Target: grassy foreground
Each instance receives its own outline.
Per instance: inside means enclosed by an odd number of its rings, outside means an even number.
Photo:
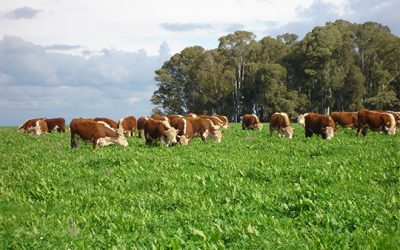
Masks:
[[[78,150],[70,151],[70,133],[60,134],[54,133],[38,137],[18,134],[15,128],[0,128],[0,248],[59,249],[106,248],[124,249],[139,248],[233,248],[242,249],[267,248],[271,249],[316,248],[363,248],[399,249],[400,242],[400,135],[388,136],[377,133],[370,133],[364,138],[357,138],[353,130],[340,130],[331,141],[324,141],[316,137],[305,139],[303,128],[296,126],[295,136],[291,141],[267,136],[267,131],[242,131],[239,124],[234,124],[225,133],[222,143],[204,142],[197,138],[188,146],[167,148],[159,146],[147,147],[137,138],[128,138],[130,145],[126,148],[111,146],[93,151],[90,144],[81,143]]]

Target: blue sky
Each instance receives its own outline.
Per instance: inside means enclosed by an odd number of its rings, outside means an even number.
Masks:
[[[148,115],[153,107],[149,100],[156,87],[154,71],[173,54],[189,46],[200,45],[207,49],[217,48],[218,38],[239,29],[252,32],[260,39],[265,36],[274,36],[285,33],[294,33],[302,37],[314,27],[339,18],[359,23],[374,21],[388,26],[396,36],[400,34],[400,1],[396,0],[290,0],[286,1],[272,0],[188,0],[184,1],[170,0],[125,1],[77,0],[2,0],[0,4],[0,126],[15,126],[32,117],[64,117],[68,121],[74,117],[90,117],[99,116],[110,117],[116,120],[127,115]]]

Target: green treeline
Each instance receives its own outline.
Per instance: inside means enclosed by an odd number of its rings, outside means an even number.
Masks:
[[[388,27],[372,22],[357,24],[342,20],[338,20],[315,28],[299,41],[297,35],[287,33],[273,38],[268,36],[257,41],[253,33],[245,31],[238,31],[219,38],[219,45],[217,49],[206,50],[200,46],[188,47],[174,55],[155,72],[158,89],[154,93],[151,99],[152,103],[157,106],[152,112],[173,113],[183,114],[187,112],[211,114],[215,113],[227,115],[232,120],[236,119],[244,113],[254,113],[267,120],[273,112],[286,112],[291,116],[310,111],[325,113],[332,111],[353,111],[364,107],[371,109],[400,109],[400,38],[392,34]]]

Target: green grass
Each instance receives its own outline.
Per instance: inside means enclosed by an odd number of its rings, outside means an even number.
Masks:
[[[377,133],[370,133],[364,138],[356,138],[355,131],[343,129],[336,134],[332,141],[324,141],[317,137],[305,139],[303,128],[296,126],[296,136],[290,140],[267,136],[267,131],[242,131],[239,124],[233,124],[225,133],[222,143],[204,142],[197,138],[187,147],[146,146],[137,138],[128,138],[130,145],[126,148],[111,146],[93,151],[90,144],[81,143],[78,150],[70,150],[69,133],[62,134],[54,133],[38,137],[18,134],[15,128],[0,128],[0,248],[27,249],[136,248],[225,248],[248,249],[262,248],[365,249],[400,249],[400,135],[388,136]]]

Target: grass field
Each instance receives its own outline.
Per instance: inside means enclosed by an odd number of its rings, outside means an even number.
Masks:
[[[295,248],[340,249],[369,248],[400,249],[400,135],[388,136],[377,133],[369,133],[365,138],[357,138],[353,130],[340,130],[330,142],[316,137],[306,139],[302,128],[297,125],[294,139],[290,140],[267,136],[267,131],[242,131],[239,124],[233,124],[225,133],[222,143],[202,142],[198,137],[188,146],[165,147],[157,146],[147,147],[137,138],[128,138],[130,145],[126,148],[111,146],[93,151],[90,144],[81,143],[78,150],[70,150],[70,133],[60,134],[54,133],[38,137],[18,134],[15,128],[0,128],[0,248],[26,249],[83,249],[182,248],[291,249]]]

